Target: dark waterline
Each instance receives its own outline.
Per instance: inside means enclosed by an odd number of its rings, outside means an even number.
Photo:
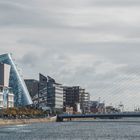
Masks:
[[[110,121],[102,120],[100,121],[81,121],[71,122],[51,123],[40,123],[25,125],[21,125],[1,126],[0,129],[0,140],[140,140],[140,121],[138,120],[127,120],[125,121],[119,120],[115,122],[112,120]]]

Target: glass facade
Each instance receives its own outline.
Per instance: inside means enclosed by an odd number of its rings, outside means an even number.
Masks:
[[[14,103],[16,107],[20,106],[24,106],[27,105],[32,104],[32,101],[26,86],[24,81],[20,75],[17,69],[16,65],[13,60],[11,56],[11,54],[2,54],[4,55],[0,55],[0,62],[3,63],[9,64],[11,66],[10,75],[9,87],[11,87],[13,91],[14,95]]]

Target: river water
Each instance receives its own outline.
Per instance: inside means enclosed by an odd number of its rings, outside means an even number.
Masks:
[[[56,123],[58,122],[50,123],[39,123],[24,125],[18,125],[4,126],[0,126],[0,140],[140,140],[140,121],[114,121],[107,121],[101,120],[103,121],[88,121],[64,122]]]

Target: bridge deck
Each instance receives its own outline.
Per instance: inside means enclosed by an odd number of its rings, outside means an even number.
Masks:
[[[140,113],[112,113],[108,114],[75,114],[71,115],[67,114],[62,114],[57,116],[57,120],[60,121],[58,120],[63,121],[63,119],[67,119],[78,118],[117,118],[132,117],[140,117]]]

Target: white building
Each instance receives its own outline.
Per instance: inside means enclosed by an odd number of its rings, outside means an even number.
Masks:
[[[1,85],[0,86],[0,108],[7,108],[11,107],[9,108],[14,107],[14,95],[11,90],[11,88],[5,87]]]
[[[53,84],[53,85],[55,89],[55,93],[54,91],[55,95],[55,108],[58,109],[63,108],[63,87],[61,85],[57,84]]]
[[[0,89],[0,108],[3,108],[3,92],[1,91],[1,87]]]
[[[7,96],[7,107],[9,108],[14,107],[14,94],[13,93],[9,93]]]

